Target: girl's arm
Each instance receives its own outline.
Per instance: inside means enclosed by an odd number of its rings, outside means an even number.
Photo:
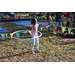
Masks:
[[[27,27],[28,30],[32,30],[33,29],[34,31],[35,27]],[[40,24],[39,26],[43,25],[44,24]]]
[[[35,27],[27,27],[28,31],[29,30],[33,29],[31,28],[35,29]]]

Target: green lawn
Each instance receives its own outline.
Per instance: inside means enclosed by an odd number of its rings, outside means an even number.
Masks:
[[[37,54],[33,55],[30,53],[32,42],[32,40],[26,40],[22,41],[24,40],[19,40],[11,39],[10,35],[8,33],[8,35],[5,39],[3,42],[1,35],[0,38],[0,62],[75,62],[75,39],[67,39],[69,38],[65,39],[60,39],[60,38],[55,36],[53,40],[53,36],[50,34],[51,33],[47,31],[49,30],[45,28],[42,30],[42,32],[39,27],[39,31],[41,31],[42,33],[43,34],[42,37],[39,38],[39,47],[40,53],[35,53]],[[7,23],[4,22],[3,25],[0,25],[2,28],[8,29],[11,33],[18,30],[22,30],[27,29],[25,26],[21,26],[13,24]],[[24,33],[22,36],[24,39],[24,37],[26,38],[31,37],[29,34],[25,35]],[[47,22],[47,20],[41,20],[43,19],[37,21],[42,21]],[[36,50],[36,46],[35,45],[34,50]],[[66,21],[64,22],[65,24],[66,26]],[[54,24],[54,21],[53,22]]]
[[[24,13],[26,14],[22,13],[15,13],[14,15],[18,17],[20,16],[24,17],[29,16],[29,13]]]

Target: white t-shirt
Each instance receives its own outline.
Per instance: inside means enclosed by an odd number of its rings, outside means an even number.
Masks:
[[[37,24],[34,26],[35,28],[35,30],[32,29],[31,36],[33,37],[37,37],[38,35],[38,29],[39,25]],[[30,25],[30,27],[34,27],[33,26],[34,25]]]

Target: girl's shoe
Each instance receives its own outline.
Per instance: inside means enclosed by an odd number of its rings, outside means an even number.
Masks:
[[[35,54],[35,52],[33,51],[31,51],[31,54]]]
[[[34,51],[37,53],[40,53],[40,51],[38,50]]]

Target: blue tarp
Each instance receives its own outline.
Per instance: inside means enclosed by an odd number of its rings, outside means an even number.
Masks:
[[[9,31],[5,29],[0,27],[0,33],[4,33],[9,32]]]
[[[5,36],[8,31],[9,33],[9,31],[5,29],[0,27],[0,34],[2,37],[4,41],[5,37]]]
[[[13,23],[13,24],[25,26],[29,27],[31,25],[31,21],[27,21],[29,20],[25,21],[13,21],[8,23]],[[39,24],[43,23],[43,26],[45,26],[49,24],[45,22],[36,22]]]

